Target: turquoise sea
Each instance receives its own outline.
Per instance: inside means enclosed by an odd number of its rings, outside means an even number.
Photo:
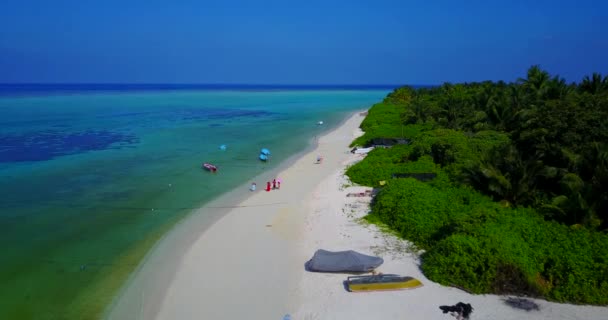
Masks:
[[[387,87],[253,87],[141,86],[38,86],[0,85],[0,265],[0,319],[97,319],[157,240],[180,220],[215,197],[247,182],[255,176],[279,166],[282,161],[310,146],[315,137],[336,126],[354,111],[366,109],[383,98],[391,89]],[[272,151],[272,159],[268,164],[257,160],[261,147]],[[203,161],[219,166],[219,173],[212,174],[201,169]]]

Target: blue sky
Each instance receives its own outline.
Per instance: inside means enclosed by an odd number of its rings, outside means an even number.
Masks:
[[[573,82],[594,71],[608,74],[608,2],[583,0],[485,1],[426,1],[358,0],[256,1],[235,0],[217,1],[115,1],[61,1],[2,0],[0,4],[0,82],[81,82],[305,84],[436,84],[446,81],[513,80],[523,75],[530,65],[536,64]]]

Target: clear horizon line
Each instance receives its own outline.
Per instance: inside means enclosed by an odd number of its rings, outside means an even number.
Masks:
[[[175,85],[210,86],[289,86],[382,86],[386,87],[391,86],[422,85],[428,85],[426,84],[374,84],[358,83],[354,84],[334,83],[320,83],[316,84],[310,83],[293,83],[287,84],[265,83],[198,83],[194,82],[190,83],[186,82],[129,82],[0,82],[0,85]]]

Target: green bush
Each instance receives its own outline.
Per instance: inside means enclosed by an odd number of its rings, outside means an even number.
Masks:
[[[379,220],[385,223],[398,232],[402,236],[413,241],[422,248],[430,248],[433,244],[447,235],[454,226],[453,222],[465,219],[466,206],[471,206],[483,201],[484,197],[478,194],[472,194],[467,190],[455,187],[448,183],[444,183],[438,186],[439,182],[435,182],[435,185],[422,182],[412,178],[390,180],[377,196],[374,203],[372,214]],[[496,207],[492,202],[486,202],[491,208]]]
[[[492,281],[495,276],[495,270],[498,263],[497,258],[490,250],[486,243],[475,237],[462,234],[457,234],[449,237],[440,242],[437,246],[423,255],[423,259],[422,270],[428,278],[445,285],[453,285],[460,286],[474,293],[485,293],[491,285]]]
[[[608,272],[605,267],[608,263],[608,236],[584,229],[571,228],[557,223],[546,221],[532,209],[520,208],[505,208],[467,187],[453,185],[448,180],[438,180],[428,184],[410,178],[392,180],[376,197],[369,220],[382,222],[426,251],[423,257],[422,270],[429,279],[447,285],[455,285],[476,293],[518,293],[545,297],[552,300],[581,303],[608,304],[608,297],[605,293],[608,286]]]
[[[398,169],[396,173],[439,173],[439,166],[433,162],[433,159],[429,156],[423,156],[415,161],[406,161],[400,165],[397,169]]]
[[[366,132],[351,144],[362,146],[374,138],[409,138],[410,145],[375,150],[345,172],[353,182],[380,188],[380,181],[386,182],[374,200],[371,214],[366,218],[371,222],[384,224],[425,251],[421,267],[426,276],[439,283],[458,286],[476,293],[513,293],[541,296],[554,301],[608,305],[608,235],[593,229],[608,226],[606,215],[606,155],[605,104],[608,86],[596,86],[603,79],[595,75],[577,86],[569,86],[536,67],[531,67],[526,81],[511,84],[490,82],[452,85],[420,89],[405,87],[394,90],[383,102],[373,106],[360,127]],[[593,230],[577,225],[569,226],[545,219],[536,209],[548,207],[548,203],[578,223],[584,223]],[[428,173],[436,173],[437,177],[428,183],[412,179],[392,179],[393,173]],[[578,175],[582,184],[567,180],[567,194],[559,183],[558,174],[564,176]],[[547,91],[537,91],[530,83],[547,78]],[[556,207],[560,203],[549,199],[569,199],[568,206]],[[475,190],[472,186],[496,197],[499,203]],[[574,205],[581,210],[568,209]]]
[[[380,220],[388,225],[402,236],[413,241],[421,247],[428,249],[438,235],[441,228],[445,226],[452,208],[447,197],[442,193],[437,193],[435,188],[411,178],[405,179],[397,179],[392,181],[380,192],[375,201],[373,210]]]
[[[401,138],[414,139],[420,132],[431,129],[433,125],[404,125],[403,120],[406,109],[403,105],[398,105],[387,103],[379,103],[372,106],[368,112],[360,127],[366,134],[354,140],[350,146],[362,146],[372,139],[377,138]]]
[[[428,155],[432,157],[434,162],[442,166],[454,178],[459,177],[463,168],[469,164],[478,162],[481,155],[486,152],[497,146],[509,143],[509,139],[505,134],[494,131],[484,131],[469,135],[463,132],[450,129],[437,129],[421,132],[412,143],[412,149],[411,158],[415,159],[420,156],[424,155]]]
[[[357,163],[347,169],[346,173],[354,183],[370,186],[379,186],[379,181],[390,179],[393,173],[398,172],[398,166],[403,163],[403,159],[408,157],[411,147],[404,145],[399,145],[389,149],[378,148],[368,153],[364,160]]]

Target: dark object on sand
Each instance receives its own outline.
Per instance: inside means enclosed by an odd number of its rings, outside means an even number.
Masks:
[[[373,194],[373,190],[365,190],[364,192],[360,192],[350,193],[347,194],[347,197],[361,197],[372,196]]]
[[[506,304],[510,306],[518,309],[522,309],[527,311],[536,310],[540,310],[539,306],[533,301],[526,299],[522,298],[518,298],[510,297],[505,301]]]
[[[392,146],[401,144],[406,145],[410,143],[411,142],[407,139],[395,138],[374,138],[369,141],[365,146],[366,147],[390,147]]]
[[[352,250],[336,252],[332,252],[320,249],[316,251],[311,259],[305,265],[307,271],[326,272],[368,272],[375,269],[384,262],[382,258],[359,253]]]
[[[451,306],[442,306],[438,307],[444,312],[442,313],[451,313],[459,320],[469,319],[469,317],[473,311],[473,307],[469,304],[465,304],[465,303],[460,302],[455,305]]]

